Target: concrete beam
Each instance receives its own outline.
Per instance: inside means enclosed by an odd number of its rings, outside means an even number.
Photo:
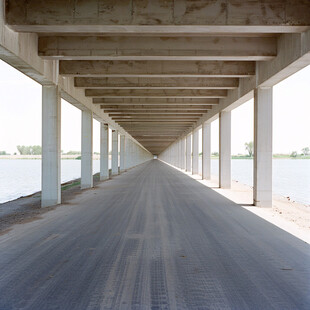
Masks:
[[[105,180],[109,178],[109,130],[108,132],[109,127],[108,124],[100,123],[100,180]]]
[[[270,37],[189,37],[145,37],[140,36],[136,37],[116,36],[111,37],[101,36],[45,36],[39,37],[38,48],[38,54],[45,59],[72,60],[176,60],[221,61],[230,60],[237,61],[241,60],[252,61],[264,61],[269,60],[276,56],[276,37]]]
[[[255,62],[221,61],[103,61],[97,60],[89,61],[85,60],[77,61],[71,60],[73,61],[59,61],[59,73],[64,76],[95,77],[152,77],[160,78],[163,77],[173,78],[178,77],[194,77],[198,78],[211,77],[247,77],[255,74]]]
[[[219,188],[231,188],[231,112],[220,112],[219,129]]]
[[[184,113],[192,111],[205,111],[205,112],[212,109],[212,106],[206,105],[201,105],[195,106],[191,105],[175,106],[168,106],[168,107],[164,105],[160,106],[129,106],[109,106],[101,105],[101,109],[102,107],[106,113],[113,112],[125,112],[132,111],[132,113],[136,112],[147,111],[147,112],[152,111],[164,111],[168,112],[179,111],[184,111]]]
[[[93,187],[93,116],[92,112],[87,110],[82,110],[82,132],[81,136],[82,140],[81,147],[81,189]]]
[[[118,131],[116,130],[112,130],[112,175],[117,175],[119,174],[118,167]]]
[[[146,98],[112,98],[108,99],[104,98],[93,98],[93,103],[96,104],[109,105],[107,106],[114,105],[122,106],[125,105],[165,105],[169,106],[176,105],[216,105],[220,102],[218,98],[202,98],[204,99],[196,98],[150,98],[152,99]]]
[[[102,89],[233,89],[238,87],[239,83],[239,78],[142,78],[107,78],[85,77],[76,77],[74,80],[75,87],[81,88]]]
[[[142,114],[148,115],[157,114],[172,115],[185,114],[189,115],[194,114],[199,114],[201,115],[208,112],[208,110],[199,110],[195,109],[191,110],[179,109],[181,110],[157,109],[153,110],[147,109],[129,109],[125,110],[115,109],[117,110],[109,109],[104,109],[106,113],[108,113],[110,117],[111,117],[119,115],[126,116],[133,115],[144,115]]]
[[[110,33],[142,33],[141,27],[145,32],[154,34],[163,29],[168,33],[175,32],[185,33],[202,31],[206,33],[211,32],[240,31],[240,26],[245,27],[248,32],[266,32],[269,26],[273,32],[282,32],[291,27],[296,30],[301,26],[309,24],[310,16],[308,2],[300,0],[273,1],[272,5],[264,0],[244,1],[229,0],[225,1],[204,1],[198,5],[190,1],[167,1],[163,3],[159,1],[145,3],[138,0],[106,3],[95,0],[81,1],[68,1],[65,6],[62,1],[47,0],[43,2],[39,1],[15,0],[6,0],[6,21],[16,31],[65,32]],[[201,30],[196,26],[205,26]],[[225,29],[229,27],[233,29]]]
[[[222,98],[227,96],[227,90],[219,89],[221,90],[160,90],[162,89],[154,90],[113,90],[91,89],[85,89],[85,96],[88,97],[114,98],[202,98]]]
[[[44,207],[60,204],[61,202],[61,161],[60,163],[61,155],[61,149],[60,145],[61,139],[61,109],[60,94],[57,86],[44,86],[42,89],[42,180],[41,206]]]

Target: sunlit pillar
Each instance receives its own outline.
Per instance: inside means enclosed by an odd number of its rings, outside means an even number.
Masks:
[[[109,164],[108,166],[109,160],[109,137],[108,124],[100,123],[100,180],[104,180],[109,178]]]
[[[191,158],[191,134],[189,134],[186,138],[186,171],[191,171],[191,161],[192,163]]]
[[[41,206],[43,207],[55,205],[61,203],[61,165],[60,161],[61,157],[61,97],[57,86],[43,86],[42,89],[42,185]]]
[[[202,127],[202,178],[205,179],[210,179],[211,177],[211,124],[205,122]]]
[[[257,88],[254,92],[254,183],[253,181],[254,187],[253,193],[254,203],[256,206],[267,207],[272,207],[272,111],[273,107],[272,96],[272,88]]]
[[[81,136],[82,140],[81,147],[81,188],[88,188],[93,187],[93,113],[88,110],[82,110],[82,132]]]
[[[122,135],[120,137],[120,172],[123,172],[125,169],[125,155],[126,157],[125,152],[125,137],[126,136]]]
[[[181,155],[180,153],[181,159],[181,169],[185,169],[185,138],[182,138],[180,142],[181,142]]]
[[[198,174],[199,156],[199,130],[197,129],[193,131],[192,144],[192,152],[193,156],[192,161],[192,174]]]
[[[117,175],[118,173],[118,131],[116,130],[112,130],[112,175]]]
[[[231,111],[227,112],[220,112],[219,125],[219,186],[222,188],[231,188]]]

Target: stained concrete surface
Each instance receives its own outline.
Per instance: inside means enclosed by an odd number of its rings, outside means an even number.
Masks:
[[[15,226],[10,232],[0,237],[0,309],[310,309],[310,253],[308,245],[284,231],[258,217],[171,167],[157,160],[152,160],[106,182],[100,184],[94,189],[85,191],[67,204],[45,214],[42,219],[29,223]]]

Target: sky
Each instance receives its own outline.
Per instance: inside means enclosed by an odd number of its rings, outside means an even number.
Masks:
[[[41,85],[0,60],[0,151],[6,151],[12,154],[17,151],[16,145],[41,145]],[[289,154],[293,151],[300,153],[302,148],[310,145],[310,65],[275,86],[273,90],[273,153],[282,153]],[[253,99],[232,111],[232,154],[246,154],[245,143],[253,140]],[[72,150],[81,151],[81,111],[62,99],[62,112],[61,149],[65,152]],[[211,123],[211,152],[218,152],[218,120]],[[95,153],[100,151],[100,123],[94,119],[93,126],[93,147]]]

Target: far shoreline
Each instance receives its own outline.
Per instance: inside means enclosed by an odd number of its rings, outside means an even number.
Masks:
[[[23,159],[38,160],[42,159],[42,155],[0,155],[0,160],[3,159],[10,160]],[[304,159],[302,160],[310,159],[310,155],[299,155],[295,157],[291,157],[290,155],[280,154],[274,154],[272,159],[293,159],[291,160],[300,159]],[[77,154],[75,155],[61,155],[61,159],[69,159],[80,160],[81,158],[81,154]],[[231,159],[245,159],[252,160],[255,158],[245,155],[233,155],[232,154]],[[100,154],[94,154],[93,157],[94,160],[99,160],[100,158]],[[211,156],[211,159],[219,159],[219,157],[217,156]],[[201,153],[198,157],[202,157]]]

